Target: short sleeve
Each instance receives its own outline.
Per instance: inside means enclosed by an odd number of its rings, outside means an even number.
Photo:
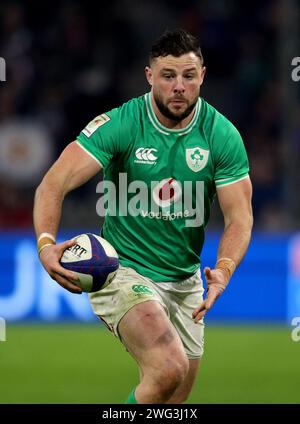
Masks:
[[[231,124],[229,128],[227,128],[226,135],[222,140],[218,142],[218,148],[216,149],[215,156],[216,161],[214,178],[216,187],[222,187],[239,181],[248,177],[249,171],[249,165],[247,155],[243,141],[237,129]]]
[[[81,132],[77,138],[77,143],[89,154],[104,168],[108,166],[113,158],[120,150],[120,116],[119,109],[117,108],[95,117]]]

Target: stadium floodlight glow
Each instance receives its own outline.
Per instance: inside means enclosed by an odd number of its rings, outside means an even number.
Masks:
[[[6,81],[6,62],[4,58],[0,57],[0,81]]]
[[[6,323],[4,318],[0,317],[0,342],[2,341],[6,341]]]

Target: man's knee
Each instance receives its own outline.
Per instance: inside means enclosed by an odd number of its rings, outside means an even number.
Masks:
[[[189,363],[187,357],[184,355],[180,355],[176,358],[172,358],[170,354],[170,357],[161,362],[156,364],[155,369],[151,373],[154,389],[159,393],[162,400],[166,400],[173,395],[174,392],[178,389],[185,379],[187,375],[189,367]]]
[[[169,399],[185,379],[189,369],[189,362],[184,350],[182,343],[175,329],[169,320],[161,305],[156,302],[149,302],[139,305],[137,305],[120,321],[119,330],[123,342],[138,362],[142,372],[141,386],[137,389],[138,400],[142,402],[151,400],[151,403],[163,403]]]

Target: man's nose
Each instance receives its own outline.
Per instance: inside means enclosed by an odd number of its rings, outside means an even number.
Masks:
[[[180,91],[180,93],[185,91],[185,88],[183,83],[183,79],[181,77],[177,77],[175,81],[174,91],[175,93],[179,93]]]

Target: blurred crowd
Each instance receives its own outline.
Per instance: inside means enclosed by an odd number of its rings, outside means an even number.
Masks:
[[[249,156],[254,191],[253,202],[256,228],[271,231],[294,230],[295,222],[287,212],[286,180],[284,176],[286,166],[283,130],[282,98],[283,94],[279,65],[279,38],[281,19],[281,1],[244,2],[203,0],[205,1],[115,0],[99,4],[79,1],[23,2],[2,0],[0,6],[0,56],[6,59],[6,81],[0,83],[0,229],[28,228],[32,226],[32,208],[34,191],[45,171],[66,145],[76,137],[84,126],[95,116],[149,90],[143,73],[152,42],[166,29],[183,27],[200,38],[207,72],[201,95],[235,124],[243,137]],[[63,227],[95,227],[99,220],[95,209],[96,201],[95,180],[74,192],[64,205]],[[221,215],[215,211],[210,226],[214,228],[221,225]],[[293,134],[298,154],[300,149],[300,127]],[[300,106],[296,112],[300,121]]]

